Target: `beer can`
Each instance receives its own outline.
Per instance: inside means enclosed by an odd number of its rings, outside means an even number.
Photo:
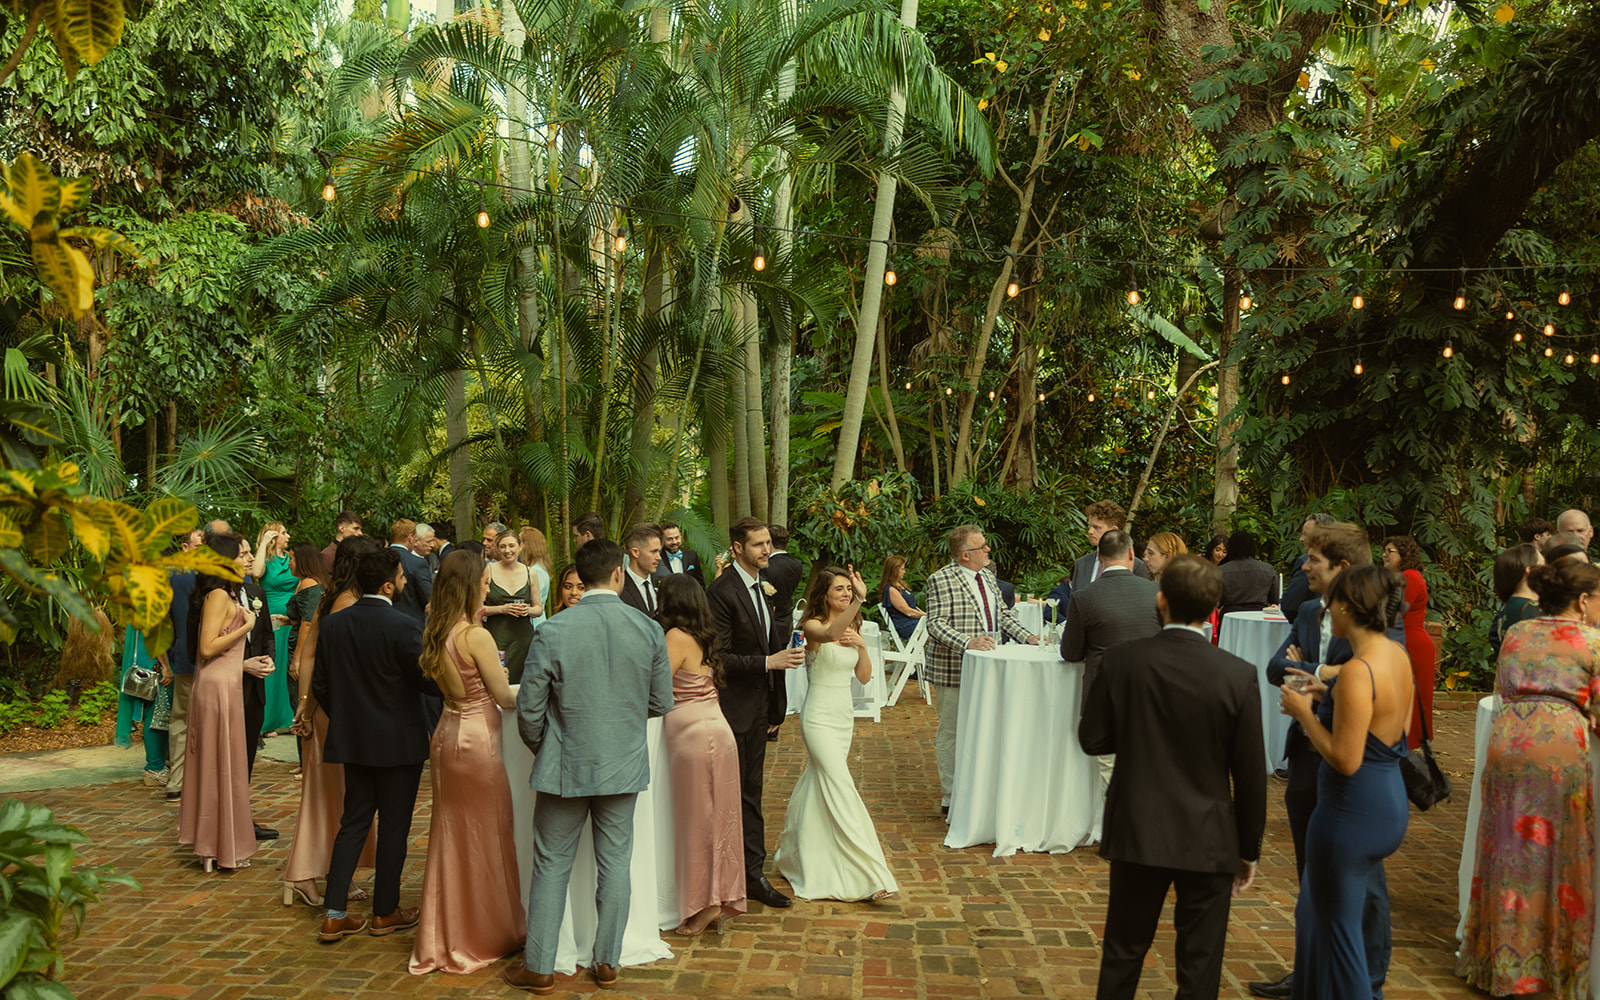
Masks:
[[[803,648],[806,644],[805,633],[801,630],[797,629],[792,632],[791,637],[790,648]]]

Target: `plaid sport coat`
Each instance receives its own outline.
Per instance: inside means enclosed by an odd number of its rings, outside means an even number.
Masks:
[[[963,655],[967,643],[976,634],[987,631],[984,612],[978,598],[964,577],[965,569],[952,562],[933,573],[927,580],[925,604],[928,631],[925,665],[929,682],[936,686],[959,687]],[[989,595],[996,627],[1006,636],[1024,643],[1033,636],[1003,602],[998,581],[992,570],[985,568],[980,574],[985,593]]]

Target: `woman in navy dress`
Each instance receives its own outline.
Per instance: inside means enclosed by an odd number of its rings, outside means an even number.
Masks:
[[[916,629],[918,619],[926,615],[927,611],[917,608],[915,594],[904,586],[906,561],[902,556],[890,555],[885,561],[881,578],[881,604],[887,608],[892,624],[901,640],[908,640]]]
[[[1304,868],[1296,911],[1296,943],[1293,1000],[1346,1000],[1373,995],[1362,930],[1362,909],[1370,870],[1398,849],[1406,833],[1409,811],[1398,761],[1406,754],[1406,733],[1415,693],[1411,664],[1403,647],[1385,637],[1385,629],[1399,614],[1404,582],[1397,574],[1369,564],[1340,572],[1324,594],[1334,635],[1348,639],[1354,655],[1325,687],[1312,677],[1304,694],[1284,686],[1280,705],[1299,722],[1323,760],[1318,777],[1318,802],[1307,827]]]

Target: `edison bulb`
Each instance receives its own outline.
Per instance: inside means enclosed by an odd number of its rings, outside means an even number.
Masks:
[[[1354,366],[1353,370],[1354,374],[1358,376],[1363,374],[1364,368],[1360,362],[1357,362]]]
[[[1095,398],[1095,393],[1091,390],[1087,395],[1087,400],[1090,402],[1094,402],[1096,397]]]
[[[1513,338],[1514,342],[1519,343],[1523,342],[1523,336],[1520,331],[1515,333]]]
[[[1141,295],[1137,288],[1131,288],[1128,292],[1126,297],[1129,305],[1138,305],[1141,300]]]
[[[1014,298],[1020,293],[1020,287],[1018,283],[1013,281],[1008,284],[1006,291],[1007,296]]]
[[[1287,373],[1281,377],[1281,383],[1286,386],[1290,384],[1291,379],[1289,375]]]
[[[336,189],[331,174],[325,176],[324,183],[321,194],[323,200],[331,202],[336,199]]]
[[[627,238],[624,233],[620,232],[616,235],[614,242],[615,252],[620,253],[625,252],[627,248]]]
[[[476,216],[476,223],[479,228],[488,228],[491,223],[490,217],[484,206],[480,203]]]
[[[1558,304],[1565,306],[1570,304],[1572,299],[1568,286],[1563,286],[1557,298]]]
[[[1443,350],[1443,357],[1447,358],[1452,358],[1454,353],[1453,348],[1453,344],[1447,343]]]
[[[1546,323],[1543,327],[1543,334],[1547,337],[1553,337],[1555,330],[1553,323]]]
[[[886,270],[884,276],[884,284],[891,286],[895,285],[897,281],[897,274],[892,268]]]
[[[1364,309],[1365,303],[1364,298],[1359,292],[1352,298],[1352,308],[1355,310],[1360,310]]]
[[[1564,362],[1569,365],[1573,364],[1575,360],[1574,354],[1569,353],[1565,355]]]
[[[1240,311],[1249,311],[1252,306],[1252,297],[1248,294],[1241,295],[1240,304]]]
[[[1467,301],[1465,289],[1460,289],[1453,301],[1453,308],[1458,311],[1463,311],[1466,307]]]
[[[764,252],[758,251],[753,261],[753,268],[757,271],[763,271],[766,266],[766,260]]]

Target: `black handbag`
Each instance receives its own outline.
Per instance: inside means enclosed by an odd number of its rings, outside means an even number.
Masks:
[[[1439,802],[1449,798],[1452,791],[1451,779],[1438,767],[1431,746],[1431,737],[1424,714],[1422,718],[1423,737],[1418,752],[1412,751],[1400,760],[1400,768],[1408,798],[1421,811],[1425,811]]]

